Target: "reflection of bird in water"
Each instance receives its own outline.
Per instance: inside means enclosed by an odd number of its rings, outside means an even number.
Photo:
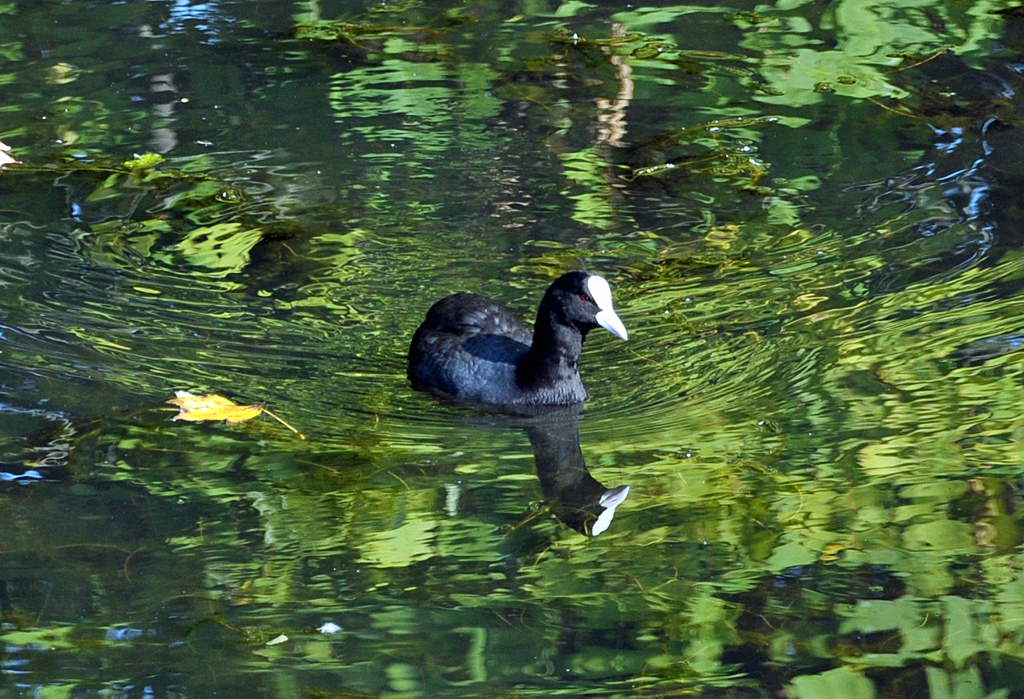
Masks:
[[[597,536],[607,529],[611,523],[616,509],[628,496],[630,486],[624,485],[609,489],[593,478],[586,466],[579,439],[579,413],[567,410],[545,416],[538,416],[525,427],[534,450],[537,473],[543,492],[555,516],[566,525],[582,533]]]
[[[616,509],[627,497],[630,489],[628,484],[608,489],[588,472],[580,445],[579,424],[581,418],[580,405],[524,408],[517,417],[502,416],[497,424],[504,428],[521,428],[526,431],[534,452],[536,472],[547,504],[560,522],[585,535],[596,536],[607,530],[613,519]],[[453,484],[447,491],[446,508],[450,515],[457,516],[462,487]],[[484,422],[491,427],[496,424],[492,417]],[[478,422],[478,418],[469,418],[470,422]]]

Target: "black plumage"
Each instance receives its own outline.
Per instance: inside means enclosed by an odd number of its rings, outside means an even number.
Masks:
[[[408,375],[415,388],[438,391],[464,400],[499,405],[567,405],[584,402],[588,396],[578,373],[578,361],[586,335],[591,329],[601,326],[625,340],[627,332],[612,307],[610,290],[604,278],[583,272],[571,272],[560,277],[548,288],[539,306],[533,332],[508,309],[483,296],[464,292],[445,297],[433,305],[413,338],[409,352]]]

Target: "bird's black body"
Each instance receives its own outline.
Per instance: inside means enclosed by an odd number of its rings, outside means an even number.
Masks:
[[[602,278],[582,272],[573,272],[562,276],[550,286],[540,304],[533,332],[505,307],[485,297],[470,293],[459,293],[440,299],[428,312],[425,320],[414,335],[409,352],[408,375],[415,388],[438,391],[468,401],[507,406],[568,405],[585,402],[587,395],[578,371],[578,361],[586,335],[593,328],[604,326],[619,337],[626,338],[626,331],[612,309],[609,287]]]

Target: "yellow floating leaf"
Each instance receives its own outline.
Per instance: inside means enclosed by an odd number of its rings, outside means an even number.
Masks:
[[[246,421],[262,413],[264,409],[259,405],[239,405],[224,397],[216,394],[210,394],[203,396],[197,396],[187,391],[176,391],[176,398],[166,401],[180,407],[180,413],[172,419],[177,420],[195,421],[218,420],[224,420],[230,424]]]
[[[306,437],[286,421],[260,405],[239,405],[224,397],[217,394],[210,394],[203,396],[197,396],[187,391],[176,391],[176,397],[166,402],[178,406],[181,412],[172,419],[191,421],[224,420],[229,424],[243,422],[264,413],[271,417],[293,432],[301,439],[305,441]]]

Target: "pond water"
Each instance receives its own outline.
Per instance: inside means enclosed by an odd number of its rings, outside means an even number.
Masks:
[[[1024,444],[1021,92],[1024,15],[1009,2],[747,2],[639,6],[610,3],[129,2],[14,2],[0,7],[3,112],[0,139],[20,162],[0,174],[0,697],[849,697],[1003,698],[1024,695],[1024,563],[1021,490]],[[529,316],[554,276],[582,267],[607,277],[630,341],[593,332],[580,362],[591,397],[585,409],[514,418],[449,404],[411,389],[404,374],[408,341],[432,301],[456,290],[478,290]],[[265,414],[244,422],[175,420],[169,400],[182,390],[266,406],[301,435]]]

